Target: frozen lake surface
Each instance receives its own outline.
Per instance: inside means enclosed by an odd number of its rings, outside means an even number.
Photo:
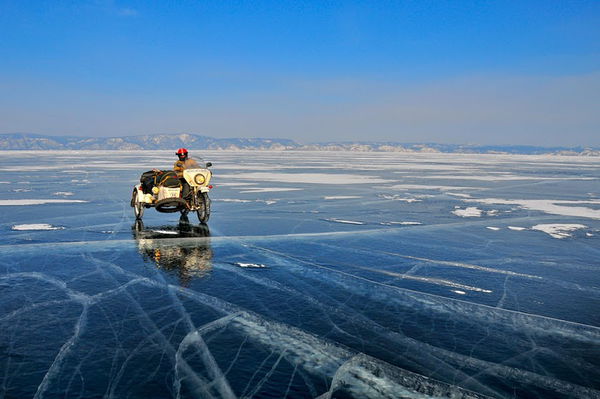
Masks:
[[[600,158],[484,155],[294,152],[201,152],[203,159],[213,162],[212,216],[206,227],[191,215],[188,224],[176,214],[160,214],[148,208],[141,223],[136,223],[129,204],[132,188],[143,170],[172,167],[171,151],[151,152],[0,152],[0,398],[422,398],[437,397],[470,398],[600,398]]]

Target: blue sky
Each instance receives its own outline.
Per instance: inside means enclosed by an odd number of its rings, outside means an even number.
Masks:
[[[600,145],[600,1],[286,1],[40,1],[0,0],[0,133],[25,132],[60,135],[105,136],[189,132],[218,137],[286,137],[302,142],[358,140],[491,144]]]

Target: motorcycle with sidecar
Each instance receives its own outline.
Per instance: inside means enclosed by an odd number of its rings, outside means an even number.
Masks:
[[[140,183],[134,186],[130,204],[133,209],[136,220],[142,220],[145,208],[155,208],[158,212],[165,213],[181,212],[185,217],[190,212],[196,212],[200,223],[207,223],[210,217],[211,201],[208,194],[211,188],[210,181],[213,173],[208,169],[212,165],[209,161],[204,168],[185,169],[180,179],[173,171],[160,171],[154,170],[143,173],[140,179]]]

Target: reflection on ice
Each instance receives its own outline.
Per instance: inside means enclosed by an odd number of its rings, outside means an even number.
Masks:
[[[137,220],[132,228],[133,234],[138,246],[138,250],[146,261],[152,262],[159,268],[177,274],[181,285],[186,287],[193,277],[205,277],[212,269],[211,259],[213,255],[209,237],[211,232],[206,224],[191,225],[187,216],[182,216],[177,227],[166,226],[146,228],[141,220]],[[183,245],[176,242],[176,238],[201,238],[201,240],[195,240],[192,244],[188,241]]]

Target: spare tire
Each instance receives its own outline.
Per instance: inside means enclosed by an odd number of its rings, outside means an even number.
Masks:
[[[166,213],[171,213],[178,212],[182,210],[187,208],[187,204],[183,199],[179,198],[165,198],[165,199],[157,201],[155,205],[155,209],[159,212]]]

